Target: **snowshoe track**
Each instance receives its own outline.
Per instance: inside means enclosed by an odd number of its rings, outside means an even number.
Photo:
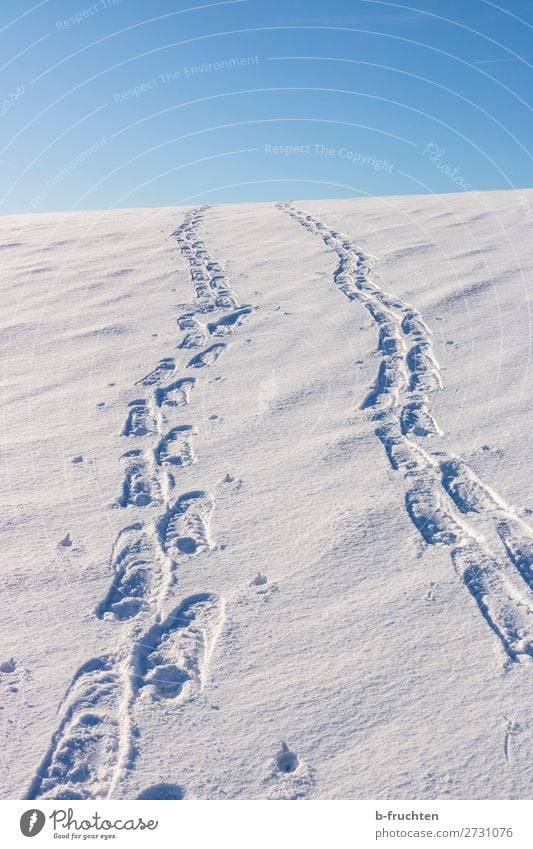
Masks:
[[[348,299],[360,303],[370,314],[378,329],[378,349],[381,359],[376,381],[361,404],[363,410],[370,410],[377,424],[375,434],[383,445],[392,468],[403,474],[406,486],[405,505],[408,516],[426,544],[448,546],[457,573],[475,600],[488,625],[499,638],[510,660],[533,656],[533,532],[496,493],[480,481],[464,461],[446,455],[445,451],[428,451],[416,442],[419,438],[427,444],[443,435],[430,411],[430,396],[443,387],[439,364],[433,350],[430,331],[419,312],[410,304],[382,290],[371,278],[376,258],[368,255],[350,239],[288,203],[276,205],[314,235],[319,235],[339,260],[332,280]]]
[[[74,799],[113,798],[120,794],[121,783],[134,764],[136,748],[134,741],[141,731],[135,726],[135,704],[140,695],[151,693],[153,701],[167,700],[184,704],[199,694],[205,683],[213,650],[224,620],[224,601],[211,593],[201,593],[184,600],[166,617],[164,610],[169,591],[176,581],[176,565],[185,568],[191,557],[210,549],[209,520],[215,501],[205,489],[188,490],[176,498],[173,492],[181,473],[196,461],[191,442],[197,426],[170,418],[181,415],[202,375],[228,349],[228,339],[254,309],[253,305],[240,305],[222,265],[212,257],[198,234],[207,206],[189,211],[174,235],[188,264],[195,297],[192,303],[180,306],[175,325],[180,335],[175,349],[190,354],[183,364],[173,354],[163,358],[134,385],[148,390],[146,396],[129,402],[122,435],[138,445],[123,453],[124,479],[115,507],[142,509],[145,520],[131,523],[119,531],[111,552],[110,567],[113,576],[110,588],[95,610],[97,619],[115,621],[118,629],[114,653],[86,662],[74,676],[60,708],[60,720],[49,747],[31,783],[27,798]],[[187,368],[199,371],[199,378],[186,373]]]

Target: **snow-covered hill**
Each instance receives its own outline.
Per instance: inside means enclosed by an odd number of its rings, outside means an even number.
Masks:
[[[1,796],[5,798],[529,798],[533,787],[533,504],[531,320],[533,192],[497,193],[3,217],[0,221],[3,375],[2,597],[0,679],[2,694]]]

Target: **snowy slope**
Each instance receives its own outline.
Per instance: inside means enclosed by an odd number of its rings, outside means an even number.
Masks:
[[[0,671],[2,695],[2,798],[529,798],[532,790],[533,540],[531,338],[529,305],[533,192],[501,193],[17,216],[0,219],[3,363],[2,615]]]

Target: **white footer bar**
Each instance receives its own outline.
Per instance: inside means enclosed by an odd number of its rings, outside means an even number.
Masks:
[[[313,849],[366,849],[370,847],[407,847],[411,849],[478,847],[517,849],[533,849],[533,803],[526,801],[303,801],[296,805],[282,801],[117,801],[40,801],[36,802],[0,801],[1,843],[5,846],[28,846],[41,847],[79,844],[97,846],[178,848],[211,849],[219,844],[236,849],[275,849],[282,847]]]

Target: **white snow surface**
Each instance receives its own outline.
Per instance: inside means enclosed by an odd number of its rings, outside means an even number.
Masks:
[[[0,794],[3,798],[336,799],[530,798],[533,787],[533,501],[531,319],[533,191],[14,216],[0,219],[3,374],[1,553],[2,557]]]

